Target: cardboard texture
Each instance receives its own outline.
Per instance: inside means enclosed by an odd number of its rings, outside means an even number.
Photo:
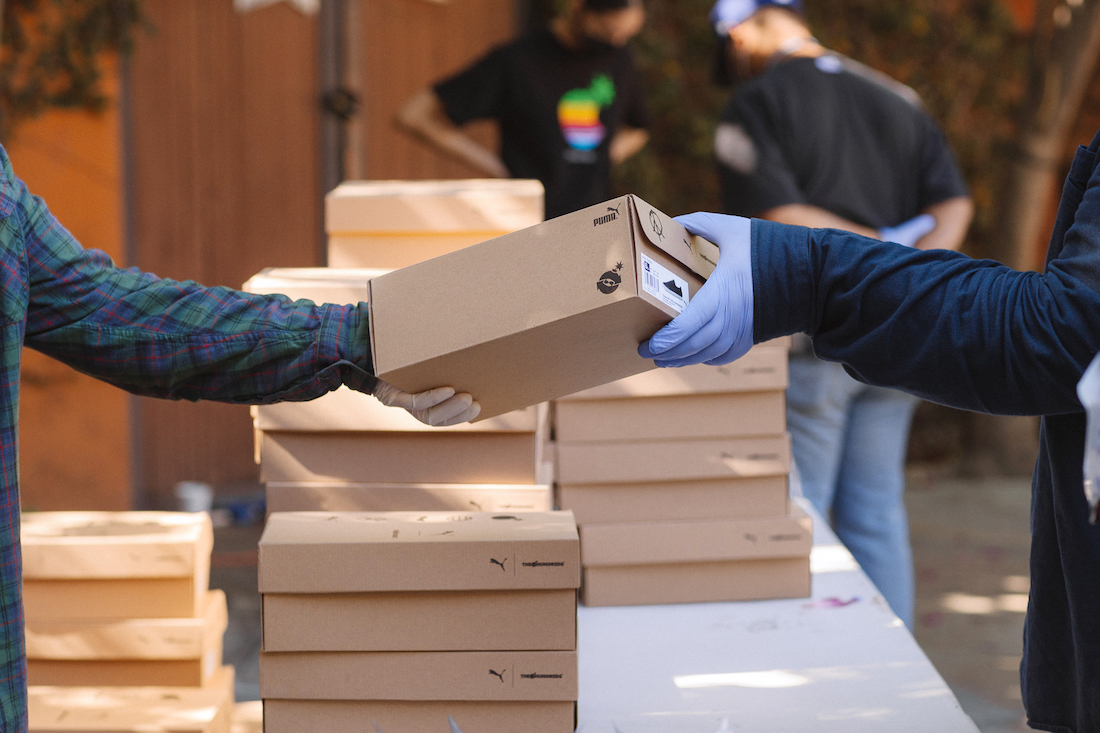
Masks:
[[[32,686],[28,688],[29,733],[230,733],[231,714],[234,692],[233,667],[222,667],[206,687],[185,688],[177,687],[70,687]]]
[[[535,433],[469,432],[442,432],[438,433],[402,432],[375,433],[357,432],[263,432],[260,436],[260,475],[263,482],[358,483],[407,483],[533,484],[539,481],[539,442]]]
[[[647,605],[710,602],[726,602],[808,597],[811,589],[811,577],[808,557],[700,563],[684,563],[585,568],[581,602],[587,606]]]
[[[619,399],[560,401],[556,408],[556,438],[559,443],[766,436],[783,434],[786,429],[785,393],[780,391],[721,394],[717,393]]]
[[[315,700],[511,700],[575,701],[578,697],[577,654],[572,651],[535,651],[531,652],[478,651],[474,652],[344,652],[260,653],[260,696],[264,699]]]
[[[559,443],[556,448],[557,478],[561,484],[595,484],[676,481],[774,476],[786,476],[790,470],[790,446],[789,435],[764,438],[729,438],[725,439],[642,441],[615,443]]]
[[[449,720],[453,720],[461,733],[573,733],[575,725],[575,705],[571,702],[431,702],[267,700],[264,706],[264,733],[304,733],[308,731],[323,731],[327,733],[361,733],[365,731],[389,733],[456,733]]]
[[[560,398],[559,402],[579,400],[743,392],[785,390],[789,383],[787,347],[759,344],[739,359],[726,365],[716,366],[701,364],[680,368],[652,370]]]
[[[710,273],[718,257],[715,245],[694,239],[675,221],[633,196],[626,196],[371,280],[371,334],[375,369],[381,378],[410,392],[446,383],[475,396],[487,418],[655,368],[654,363],[637,355],[637,345],[676,316]]]
[[[558,506],[572,511],[579,525],[618,522],[651,522],[656,521],[780,516],[787,510],[788,480],[786,476],[772,477],[618,484],[562,485],[558,487]]]
[[[223,647],[220,639],[200,659],[170,660],[55,660],[27,659],[28,685],[131,687],[149,685],[165,687],[196,687],[206,685],[223,663]]]
[[[366,268],[265,268],[245,282],[241,288],[245,292],[260,294],[282,294],[293,300],[307,299],[317,304],[331,303],[340,305],[369,302],[369,289],[367,282],[372,278],[390,271],[386,269]]]
[[[263,597],[263,650],[270,652],[322,651],[525,651],[546,650],[569,651],[576,649],[576,593],[574,589],[526,590],[302,595],[298,594],[268,594]]]
[[[32,660],[197,660],[220,643],[227,627],[228,616],[225,593],[220,590],[210,590],[205,595],[203,616],[198,618],[127,619],[116,621],[87,620],[50,622],[28,617],[26,624],[26,656]]]
[[[269,513],[295,511],[477,511],[493,512],[548,511],[553,509],[552,489],[549,484],[518,485],[514,484],[485,485],[475,484],[328,484],[313,483],[271,482],[266,485],[266,508]]]
[[[325,220],[328,237],[328,264],[333,267],[403,267],[537,224],[543,220],[543,188],[537,180],[451,180],[447,181],[355,181],[343,183],[326,196]]]
[[[812,542],[812,519],[792,503],[786,516],[738,519],[602,524],[588,524],[580,527],[582,565],[586,567],[601,566],[644,565],[785,557],[803,557],[809,555]]]
[[[579,584],[579,540],[573,516],[568,512],[498,514],[462,512],[440,512],[340,513],[306,512],[272,514],[259,543],[259,588],[262,593],[337,593],[448,590],[549,589],[576,588]]]
[[[181,578],[208,575],[213,533],[209,517],[206,513],[156,512],[28,512],[21,517],[21,541],[23,557],[23,575],[25,579],[160,578]]]
[[[403,432],[407,431],[436,434],[454,432],[498,432],[535,433],[546,422],[548,410],[546,405],[533,406],[482,421],[438,428],[423,423],[404,410],[385,406],[371,395],[341,387],[334,391],[308,402],[287,402],[252,407],[255,429],[269,431],[325,432],[344,431],[382,431]]]
[[[208,576],[197,578],[172,578],[69,580],[25,580],[23,586],[24,615],[32,623],[58,621],[147,619],[197,617],[202,613],[202,603],[208,583]]]

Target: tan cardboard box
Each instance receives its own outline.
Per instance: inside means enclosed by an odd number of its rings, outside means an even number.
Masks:
[[[435,181],[354,181],[343,183],[326,196],[325,217],[328,236],[328,264],[332,267],[402,267],[542,222],[543,216],[543,188],[537,180],[491,180]]]
[[[21,534],[24,579],[65,579],[174,578],[207,578],[213,542],[212,524],[206,513],[157,512],[29,512],[22,515]],[[207,589],[204,581],[201,592]]]
[[[34,623],[59,621],[147,619],[197,617],[201,614],[201,607],[196,605],[196,598],[200,597],[196,581],[190,578],[138,578],[132,579],[57,580],[25,580],[23,587],[24,610],[26,618]]]
[[[582,525],[580,529],[582,566],[587,567],[602,566],[647,565],[786,557],[807,557],[812,545],[812,519],[792,503],[786,516],[737,519],[597,524]]]
[[[810,595],[811,577],[808,556],[799,558],[781,558],[701,563],[684,563],[585,568],[580,601],[587,606],[648,605],[711,602],[724,602],[806,597]]]
[[[556,438],[559,443],[678,439],[771,436],[783,434],[786,430],[785,392],[781,391],[763,392],[721,393],[593,400],[560,401],[556,409]]]
[[[343,594],[266,594],[263,598],[263,650],[270,652],[328,651],[505,651],[576,650],[576,589],[514,590]]]
[[[259,588],[262,593],[348,593],[363,592],[577,588],[579,584],[579,539],[571,512],[495,514],[491,513],[449,512],[334,513],[329,512],[273,513],[259,542]]]
[[[32,686],[28,688],[29,733],[229,733],[234,691],[233,667],[223,667],[206,687],[70,687]]]
[[[578,696],[576,651],[478,651],[474,652],[342,652],[260,653],[260,695],[262,699],[312,700],[520,700],[575,701]]]
[[[26,656],[32,660],[200,660],[213,647],[220,644],[227,626],[227,607],[225,593],[219,589],[206,592],[203,617],[179,618],[129,619],[114,621],[91,620],[73,621],[45,621],[28,617],[26,624]]]
[[[390,271],[386,269],[364,268],[265,268],[245,282],[241,288],[245,292],[260,294],[282,294],[293,300],[307,299],[317,304],[331,303],[340,305],[369,302],[369,288],[367,284],[370,279]]]
[[[495,432],[532,433],[546,429],[549,410],[547,405],[537,405],[478,422],[444,427],[431,427],[419,421],[405,410],[385,406],[371,395],[341,387],[334,391],[308,402],[287,402],[252,407],[255,428],[263,431],[296,432],[375,431],[398,432],[410,431],[435,434],[454,432]]]
[[[557,477],[561,485],[675,481],[705,479],[723,479],[787,475],[790,470],[790,446],[789,435],[761,438],[728,438],[724,439],[640,441],[617,443],[560,443],[556,445]]]
[[[520,701],[516,702],[434,702],[267,700],[264,706],[264,733],[306,733],[312,731],[323,731],[327,733],[358,733],[380,731],[387,733],[462,733],[573,733],[575,726],[575,704],[571,702]],[[452,718],[457,728],[451,727]]]
[[[786,347],[772,345],[757,345],[741,358],[727,365],[715,366],[700,364],[687,367],[651,370],[560,398],[559,402],[579,400],[722,393],[785,390],[789,383],[788,368],[788,353]]]
[[[55,660],[27,659],[28,683],[32,685],[132,687],[149,685],[164,687],[198,687],[208,684],[217,670],[221,668],[223,657],[223,647],[220,638],[198,659],[154,660],[150,659],[128,660]]]
[[[357,483],[339,484],[283,482],[271,482],[265,485],[267,512],[320,511],[481,511],[490,512],[549,511],[553,509],[553,496],[550,484],[499,484],[495,485],[475,484],[365,484]]]
[[[371,280],[371,332],[375,369],[381,378],[411,392],[445,383],[474,395],[487,418],[652,369],[655,364],[638,356],[637,345],[677,315],[713,269],[718,248],[691,237],[678,223],[635,197],[626,196]]]
[[[776,516],[786,511],[789,479],[785,476],[616,484],[560,485],[557,490],[559,508],[571,510],[579,525],[618,522],[636,522]]]
[[[539,452],[541,442],[535,433],[507,432],[442,432],[438,433],[404,432],[373,433],[369,432],[265,432],[260,435],[260,478],[265,482],[353,483],[532,484],[540,481]]]

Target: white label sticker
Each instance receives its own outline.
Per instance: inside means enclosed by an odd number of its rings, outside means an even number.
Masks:
[[[688,304],[690,297],[687,281],[676,275],[658,262],[642,253],[642,284],[643,290],[674,309],[677,313],[681,313]]]

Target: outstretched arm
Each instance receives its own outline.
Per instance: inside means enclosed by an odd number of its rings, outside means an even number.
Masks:
[[[399,127],[448,155],[466,163],[490,177],[499,178],[509,178],[509,172],[498,156],[462,132],[449,118],[440,99],[434,91],[428,89],[422,91],[408,101],[397,114],[396,122]]]

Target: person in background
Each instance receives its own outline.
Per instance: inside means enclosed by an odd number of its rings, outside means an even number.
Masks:
[[[959,249],[974,211],[962,175],[939,129],[921,107],[916,93],[890,78],[824,48],[809,32],[799,0],[719,0],[709,15],[719,38],[719,76],[740,82],[716,129],[715,146],[725,212],[803,226],[840,229],[921,249]],[[794,460],[803,493],[824,517],[831,517],[837,533],[902,620],[912,628],[914,585],[904,494],[904,466],[910,422],[917,400],[906,393],[866,385],[851,378],[840,365],[817,359],[807,339],[796,337],[791,359],[788,416]]]
[[[17,440],[21,352],[25,345],[134,394],[174,399],[209,400],[245,404],[311,400],[343,385],[374,395],[387,405],[405,408],[424,423],[444,426],[473,419],[481,410],[477,402],[447,386],[412,395],[374,377],[366,305],[316,305],[309,301],[249,294],[164,279],[133,269],[120,269],[101,251],[85,250],[14,173],[6,153],[0,147],[0,349],[3,377],[0,398],[0,611],[0,732],[23,733],[28,730],[26,665],[23,621]]]
[[[495,49],[468,68],[411,98],[396,115],[399,127],[490,177],[536,178],[545,186],[545,218],[551,218],[610,199],[610,169],[640,151],[647,142],[650,117],[640,78],[627,42],[641,30],[646,15],[640,0],[570,0],[565,13],[551,21],[550,26]],[[488,150],[461,131],[462,124],[479,119],[495,119],[500,125],[500,153]]]

